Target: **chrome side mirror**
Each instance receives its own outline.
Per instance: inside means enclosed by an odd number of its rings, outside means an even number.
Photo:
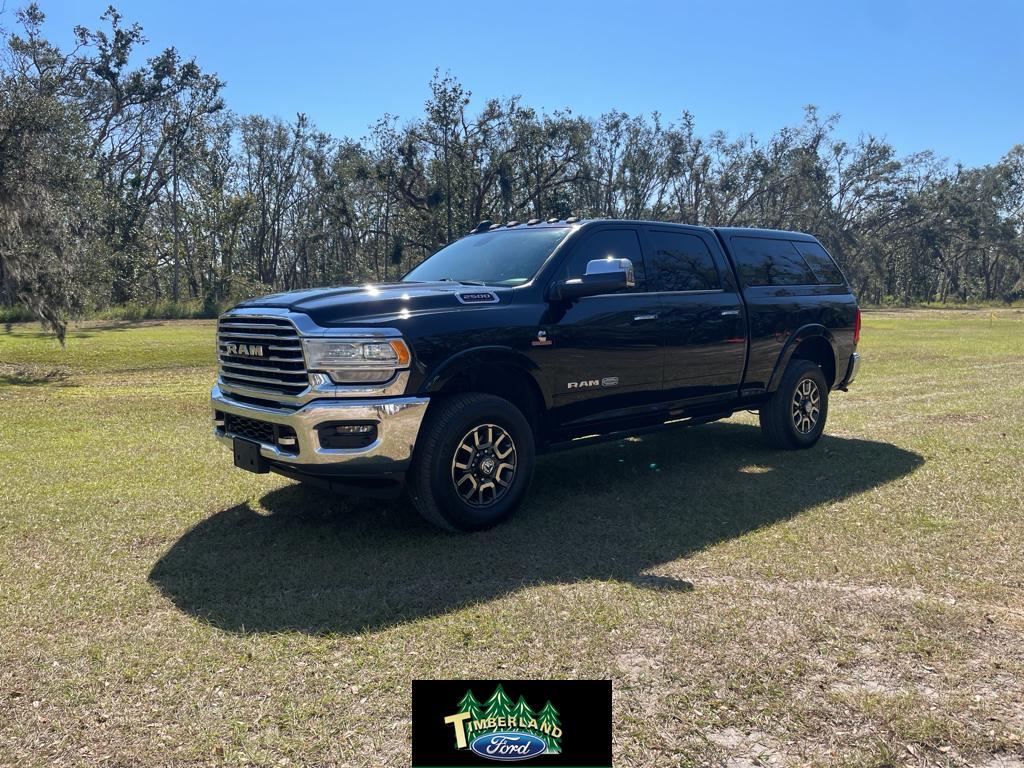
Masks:
[[[555,283],[552,287],[551,298],[558,300],[571,300],[587,296],[611,293],[635,286],[634,266],[628,258],[609,258],[588,261],[585,275]]]
[[[624,273],[625,284],[623,287],[630,288],[635,286],[634,268],[630,259],[626,258],[617,258],[609,257],[602,259],[590,260],[587,265],[584,278],[596,275],[608,275],[620,273]]]

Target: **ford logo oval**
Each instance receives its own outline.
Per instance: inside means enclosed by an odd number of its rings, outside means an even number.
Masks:
[[[542,754],[546,751],[546,746],[543,740],[530,734],[519,732],[496,732],[482,735],[474,739],[470,744],[470,749],[479,756],[492,760],[505,761],[517,761],[531,758]]]

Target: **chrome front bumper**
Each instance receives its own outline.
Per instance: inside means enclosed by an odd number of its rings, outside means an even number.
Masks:
[[[212,411],[290,427],[295,431],[298,451],[289,451],[272,443],[259,441],[261,455],[274,465],[280,465],[297,472],[363,477],[370,477],[405,472],[410,461],[417,436],[429,398],[401,397],[377,399],[346,399],[314,400],[294,410],[263,407],[235,400],[218,386],[214,386],[211,395]],[[333,449],[321,447],[316,426],[326,422],[346,422],[377,423],[377,438],[367,446],[359,448]],[[214,435],[227,446],[232,446],[234,436],[215,423]]]

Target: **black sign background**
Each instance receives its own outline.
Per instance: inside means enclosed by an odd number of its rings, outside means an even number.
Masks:
[[[605,768],[611,765],[612,685],[610,680],[533,680],[529,681],[501,680],[417,680],[412,682],[412,768],[453,768],[467,766],[494,768],[498,766],[557,766],[583,768]],[[468,749],[456,749],[454,727],[443,722],[445,717],[459,713],[458,703],[469,688],[481,702],[489,698],[499,683],[514,702],[522,695],[531,707],[539,710],[549,699],[558,712],[563,734],[561,741],[562,754],[544,755],[515,762],[490,760],[479,756]]]

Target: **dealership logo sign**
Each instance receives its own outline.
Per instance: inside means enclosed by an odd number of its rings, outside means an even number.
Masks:
[[[513,761],[526,759],[546,753],[546,745],[543,739],[528,733],[512,732],[499,732],[495,733],[484,734],[474,739],[469,746],[471,750],[479,756],[495,760]]]
[[[457,704],[458,712],[444,718],[444,723],[453,727],[457,749],[469,749],[478,756],[497,761],[519,761],[545,754],[561,754],[562,730],[558,712],[549,699],[539,711],[533,710],[522,695],[514,703],[499,683],[492,695],[482,704],[469,689]]]

